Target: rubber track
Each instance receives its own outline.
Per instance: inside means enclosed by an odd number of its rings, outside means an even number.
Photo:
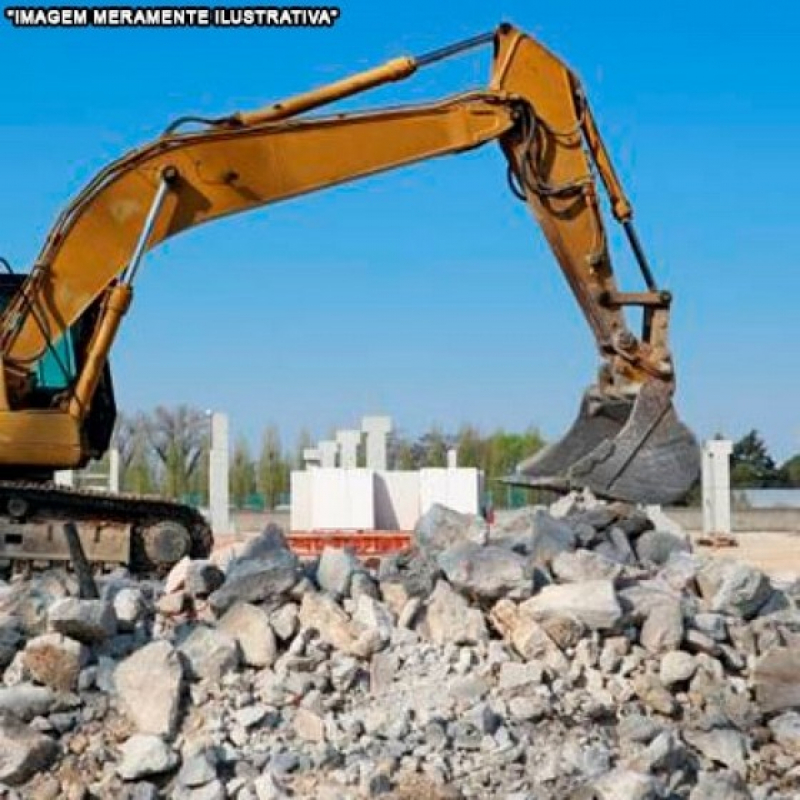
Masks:
[[[213,534],[206,520],[195,508],[172,501],[130,494],[114,494],[92,490],[82,490],[42,483],[0,480],[0,519],[11,518],[7,511],[9,501],[12,497],[25,499],[30,509],[27,519],[38,522],[46,522],[50,520],[82,522],[115,522],[131,525],[133,532],[130,569],[135,572],[149,572],[158,566],[147,562],[139,535],[141,530],[152,523],[169,520],[182,524],[191,536],[191,558],[208,558],[213,547]]]

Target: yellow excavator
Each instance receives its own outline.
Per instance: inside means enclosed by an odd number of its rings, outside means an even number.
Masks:
[[[116,416],[108,360],[115,336],[131,302],[134,282],[145,252],[170,237],[205,222],[420,161],[497,142],[506,156],[510,191],[530,206],[593,332],[602,362],[598,378],[583,398],[577,421],[563,439],[521,464],[509,483],[560,490],[586,486],[600,496],[638,503],[667,503],[683,496],[697,477],[700,460],[696,441],[674,412],[675,374],[668,339],[671,294],[657,285],[632,225],[632,213],[577,76],[536,40],[505,23],[494,31],[418,57],[398,57],[378,67],[254,111],[213,118],[184,117],[173,122],[158,139],[127,154],[101,171],[60,214],[29,274],[0,275],[0,557],[12,560],[58,560],[70,556],[60,531],[65,519],[76,522],[89,561],[126,562],[136,569],[165,568],[187,553],[204,556],[211,546],[210,530],[198,513],[182,505],[146,498],[65,490],[51,484],[53,470],[80,467],[107,451]],[[423,67],[482,45],[494,46],[489,85],[428,104],[325,116],[308,115],[312,110],[390,82],[407,79]],[[643,277],[643,290],[622,292],[615,283],[599,193],[602,183],[615,219],[622,224]],[[641,336],[630,331],[623,311],[630,306],[642,308]]]

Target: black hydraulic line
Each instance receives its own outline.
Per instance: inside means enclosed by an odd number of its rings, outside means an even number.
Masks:
[[[648,290],[653,291],[657,291],[657,285],[631,220],[629,219],[622,223],[631,247],[635,256]]]
[[[70,552],[72,564],[79,584],[79,598],[84,599],[99,599],[99,593],[90,568],[89,563],[82,546],[77,528],[74,522],[68,522],[63,525],[63,530]]]
[[[414,58],[417,66],[422,67],[459,54],[468,50],[477,48],[493,41],[494,37],[494,32],[489,32],[472,37],[438,49]]]

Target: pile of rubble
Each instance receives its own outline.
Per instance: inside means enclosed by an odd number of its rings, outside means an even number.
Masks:
[[[633,509],[575,495],[550,508],[516,511],[489,531],[482,520],[435,506],[416,527],[414,549],[385,560],[375,574],[346,551],[328,549],[315,564],[301,564],[272,528],[231,556],[179,564],[165,580],[136,581],[121,570],[103,578],[99,600],[79,599],[73,577],[57,570],[0,585],[0,796],[36,798],[148,798],[266,800],[289,797],[341,800],[366,797],[645,800],[652,798],[735,800],[797,797],[800,787],[800,618],[794,586],[775,587],[760,571],[730,560],[693,555],[685,537]]]

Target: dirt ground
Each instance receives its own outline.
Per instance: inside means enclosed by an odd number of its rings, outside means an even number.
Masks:
[[[736,547],[711,548],[696,545],[698,552],[710,552],[718,556],[739,559],[761,569],[775,579],[790,582],[800,576],[800,535],[793,533],[736,533],[733,538],[739,543]]]

